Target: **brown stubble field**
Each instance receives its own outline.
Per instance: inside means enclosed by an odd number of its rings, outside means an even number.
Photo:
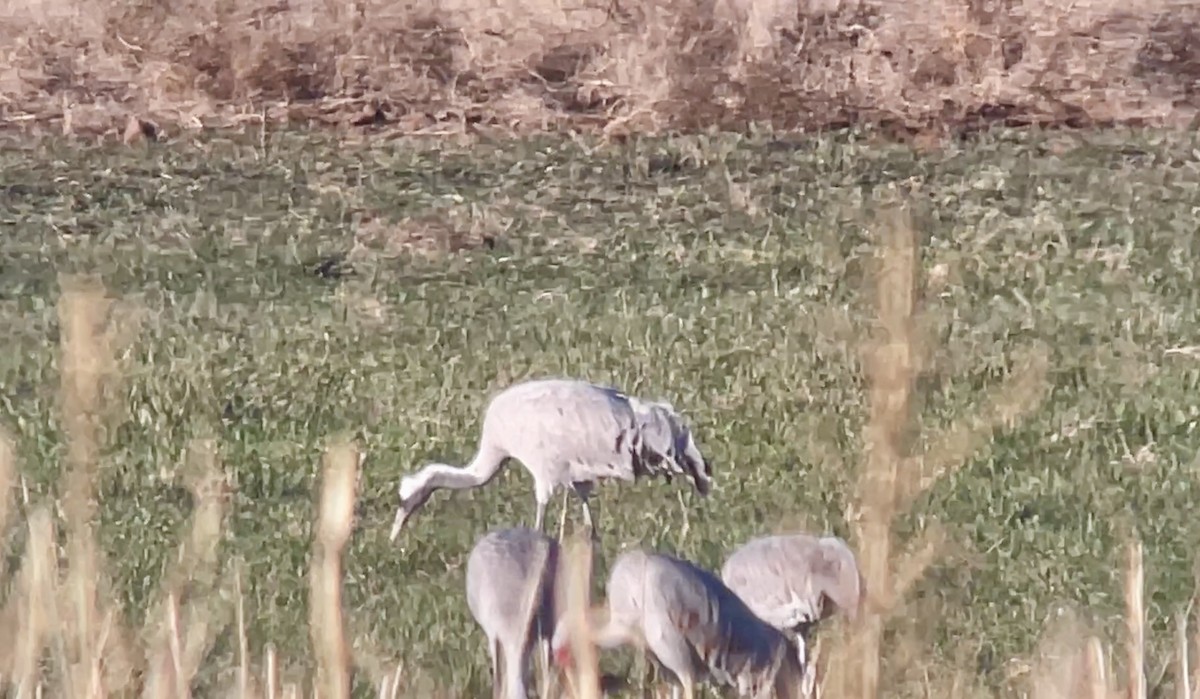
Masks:
[[[433,133],[598,130],[615,136],[763,124],[781,128],[882,124],[903,135],[934,133],[990,124],[1188,124],[1198,105],[1200,7],[1186,0],[1023,0],[668,0],[520,0],[411,2],[286,0],[240,3],[218,0],[6,0],[0,13],[0,117],[6,127],[80,134],[119,133],[131,115],[170,131],[271,121],[385,125],[396,131]]]

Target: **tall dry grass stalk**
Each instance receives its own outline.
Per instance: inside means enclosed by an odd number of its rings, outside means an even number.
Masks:
[[[877,696],[883,619],[879,606],[888,602],[891,579],[891,530],[901,475],[899,470],[908,448],[912,390],[918,369],[917,344],[914,324],[918,259],[915,232],[903,211],[891,210],[892,219],[881,228],[875,301],[878,313],[877,339],[866,349],[865,366],[868,383],[869,413],[864,435],[866,463],[860,474],[858,535],[860,563],[863,575],[870,585],[867,610],[858,640],[861,661],[858,689],[852,694],[865,698]]]
[[[234,695],[244,699],[259,695],[251,676],[240,574],[235,565],[229,575],[221,576],[219,551],[229,489],[214,440],[196,440],[189,447],[184,479],[193,497],[193,512],[139,634],[129,629],[105,581],[106,563],[96,542],[97,484],[105,438],[105,421],[114,406],[108,399],[122,374],[117,353],[137,328],[138,315],[108,297],[96,279],[64,279],[59,311],[62,330],[60,406],[68,441],[61,496],[67,543],[61,560],[56,542],[54,509],[46,504],[29,504],[27,544],[0,617],[3,633],[14,642],[0,645],[0,687],[9,683],[20,698],[47,695],[84,699],[139,693],[147,699],[186,699],[216,637],[233,617],[237,624],[239,664]],[[348,697],[350,682],[350,652],[342,622],[340,556],[350,534],[359,460],[354,445],[336,444],[326,454],[314,548],[311,623],[317,669],[313,697]],[[15,446],[8,434],[0,430],[0,532],[10,519],[15,478]],[[275,655],[268,645],[262,684],[267,698],[302,695],[295,683],[280,683]]]
[[[1030,678],[1030,696],[1034,699],[1126,699],[1148,696],[1145,666],[1146,656],[1144,590],[1145,577],[1142,541],[1132,536],[1127,546],[1124,570],[1125,626],[1124,648],[1126,659],[1124,682],[1118,680],[1117,673],[1108,662],[1104,644],[1094,631],[1081,622],[1078,615],[1064,611],[1045,629],[1041,643],[1034,656],[1034,664]],[[1175,616],[1174,641],[1175,697],[1194,699],[1186,612]]]
[[[329,447],[326,452],[310,575],[310,631],[317,667],[314,696],[332,699],[348,699],[351,677],[351,653],[343,620],[341,556],[352,530],[358,476],[359,458],[357,447],[351,443],[338,443]]]
[[[40,692],[43,681],[41,661],[49,640],[58,629],[57,612],[54,599],[58,586],[58,569],[52,517],[47,506],[39,505],[27,516],[28,542],[19,572],[15,592],[9,602],[16,608],[15,633],[9,634],[14,641],[7,672],[17,693],[25,698]]]
[[[977,413],[964,417],[942,432],[927,435],[925,450],[915,451],[918,436],[912,401],[915,382],[922,369],[929,349],[920,333],[920,258],[916,233],[907,207],[895,202],[885,202],[876,226],[877,248],[873,295],[877,318],[871,339],[864,345],[863,362],[868,388],[868,415],[864,430],[865,460],[859,474],[853,524],[862,573],[867,583],[867,599],[861,620],[829,650],[821,692],[835,698],[876,699],[881,680],[882,637],[889,616],[897,610],[909,589],[916,584],[941,553],[944,536],[940,527],[931,525],[899,555],[894,554],[893,525],[896,517],[904,513],[918,496],[942,478],[955,472],[998,426],[1009,424],[1036,407],[1045,389],[1046,355],[1034,349],[1005,383],[992,390]]]
[[[138,316],[109,297],[97,279],[90,277],[63,277],[59,309],[61,345],[60,364],[60,411],[67,442],[60,497],[66,532],[66,568],[61,585],[52,585],[59,590],[56,615],[61,625],[56,628],[62,673],[58,680],[72,696],[98,697],[122,690],[130,682],[133,663],[119,609],[106,601],[112,599],[105,574],[107,566],[96,542],[95,525],[98,515],[96,492],[101,450],[106,443],[105,420],[111,407],[105,400],[121,377],[118,352],[137,329]]]
[[[61,488],[61,505],[66,531],[65,554],[61,570],[50,507],[34,504],[28,517],[29,535],[14,593],[10,595],[3,616],[16,640],[2,665],[21,696],[46,693],[69,697],[101,697],[132,692],[138,683],[144,697],[188,697],[192,680],[220,628],[223,606],[217,602],[217,550],[223,521],[224,478],[216,465],[215,446],[210,442],[197,443],[189,452],[188,483],[195,505],[188,531],[163,581],[161,595],[148,611],[140,651],[134,645],[138,635],[129,629],[106,581],[107,564],[96,542],[96,490],[105,438],[105,422],[114,406],[109,399],[123,373],[117,354],[137,329],[139,317],[132,309],[110,299],[96,279],[64,279],[59,308],[62,341],[60,360],[60,408],[68,442]],[[0,458],[0,474],[11,478],[11,458]],[[0,452],[11,452],[7,438]],[[48,654],[52,661],[48,666],[40,661]]]
[[[1190,663],[1189,658],[1190,654],[1186,613],[1181,613],[1175,617],[1175,642],[1176,652],[1175,656],[1176,670],[1176,699],[1192,699]]]
[[[4,541],[13,515],[17,472],[16,461],[16,445],[6,430],[0,425],[0,542]],[[7,629],[11,635],[13,630],[20,628],[19,609],[13,602],[16,595],[12,590],[8,590],[9,602],[0,608],[0,633]],[[2,688],[6,672],[13,673],[15,644],[11,643],[0,649],[0,688]],[[8,551],[6,546],[0,543],[0,586],[8,580]]]
[[[104,593],[98,589],[103,564],[101,553],[96,546],[93,525],[98,515],[95,497],[95,485],[102,443],[100,405],[103,380],[110,371],[114,356],[103,328],[111,303],[94,279],[65,280],[59,307],[61,334],[60,372],[61,376],[60,411],[67,439],[62,500],[67,536],[67,567],[65,585],[65,622],[70,630],[62,635],[65,668],[64,685],[73,696],[102,696],[104,687],[94,684],[101,665],[99,596]]]
[[[218,575],[218,549],[223,529],[228,481],[218,462],[215,441],[199,439],[190,446],[185,480],[193,498],[193,510],[186,533],[172,559],[174,563],[165,573],[159,598],[149,606],[143,636],[147,638],[145,664],[147,672],[142,694],[145,699],[181,698],[190,696],[190,687],[203,660],[229,616],[229,607],[221,602],[223,588]]]
[[[573,651],[574,667],[566,670],[568,689],[575,699],[601,699],[600,685],[599,658],[596,648],[591,642],[590,625],[596,623],[597,615],[592,609],[591,590],[593,554],[591,541],[574,535],[564,548],[560,578],[565,584],[559,587],[559,607],[567,620],[570,644]]]
[[[1104,651],[1099,638],[1092,636],[1087,639],[1084,654],[1084,699],[1108,699],[1110,692],[1110,682],[1105,661]]]
[[[1145,667],[1145,628],[1143,548],[1140,539],[1135,538],[1129,545],[1127,559],[1125,594],[1126,642],[1128,699],[1146,699],[1147,689]]]
[[[28,517],[29,536],[14,585],[0,618],[8,627],[9,642],[0,654],[0,674],[10,677],[19,695],[31,696],[53,686],[53,691],[72,697],[102,697],[128,686],[133,662],[118,608],[110,603],[103,562],[94,538],[94,525],[98,512],[94,493],[100,452],[104,445],[105,393],[120,375],[116,352],[136,326],[136,317],[112,303],[95,280],[64,278],[58,313],[61,331],[59,408],[62,423],[68,440],[60,490],[67,535],[65,571],[60,571],[53,519],[46,504],[31,505]],[[14,473],[14,447],[7,435],[0,435],[0,524],[6,524]],[[52,662],[42,662],[48,652]]]
[[[1188,683],[1192,689],[1192,699],[1200,699],[1200,590],[1193,597],[1191,607],[1195,616],[1194,629],[1188,655],[1191,667],[1191,672]],[[1185,619],[1186,626],[1186,614]]]
[[[16,456],[16,446],[10,435],[0,426],[0,535],[7,531],[13,514],[13,507],[15,496],[17,479]],[[4,549],[0,546],[0,580],[3,580],[6,574],[7,558]]]
[[[237,654],[238,662],[237,666],[236,697],[248,698],[251,696],[251,673],[245,613],[245,602],[242,584],[242,572],[239,566],[234,569],[234,589],[236,604],[235,616],[238,645]]]
[[[268,644],[264,651],[264,664],[263,668],[264,678],[263,684],[265,697],[271,699],[280,696],[280,682],[277,655],[273,645]]]

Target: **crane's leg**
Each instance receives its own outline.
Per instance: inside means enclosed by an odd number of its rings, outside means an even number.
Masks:
[[[805,699],[815,699],[819,689],[818,666],[820,659],[820,648],[818,644],[810,644],[811,640],[807,638],[805,648],[802,652],[804,661],[803,668],[802,692]]]
[[[694,687],[690,678],[680,677],[678,683],[672,685],[672,699],[694,699]]]
[[[523,648],[514,648],[510,647],[505,649],[503,662],[504,676],[504,699],[527,699],[528,693],[526,683],[528,668],[528,657]]]
[[[653,699],[656,695],[654,687],[657,673],[656,673],[650,659],[644,651],[639,654],[641,661],[641,695],[642,699]]]
[[[582,501],[582,508],[584,523],[587,528],[593,532],[595,528],[588,501],[585,496]]]
[[[549,697],[554,696],[554,691],[555,687],[552,687],[553,676],[550,655],[550,641],[546,638],[540,638],[537,642],[539,669],[540,678],[538,695],[542,697]]]
[[[558,539],[560,543],[563,542],[565,535],[565,528],[566,524],[569,496],[568,492],[564,487],[563,492],[563,498],[560,516],[560,523]]]
[[[492,699],[502,699],[502,681],[503,683],[501,658],[502,652],[501,647],[498,639],[489,639],[489,652],[491,664],[492,684]]]
[[[537,502],[534,529],[542,533],[546,507],[546,503],[539,499]]]
[[[593,488],[592,484],[587,482],[573,483],[573,488],[580,499],[584,523],[589,531],[589,536],[593,547],[598,541],[599,537],[591,511],[589,501]]]

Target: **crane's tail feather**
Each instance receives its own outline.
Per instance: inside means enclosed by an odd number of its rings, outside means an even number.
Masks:
[[[710,492],[712,484],[711,464],[704,457],[695,442],[694,436],[681,415],[669,403],[631,401],[639,419],[633,446],[636,471],[648,475],[661,475],[670,480],[673,475],[680,475],[688,478],[700,495],[705,496]]]
[[[698,493],[702,496],[707,496],[711,490],[712,482],[712,475],[711,464],[701,453],[695,443],[692,434],[688,431],[686,437],[686,445],[681,456],[685,463],[685,467]]]
[[[680,414],[669,407],[665,406],[667,420],[671,434],[671,441],[668,462],[674,466],[677,472],[688,477],[700,495],[707,496],[711,488],[712,477],[711,466],[697,446],[692,432]]]

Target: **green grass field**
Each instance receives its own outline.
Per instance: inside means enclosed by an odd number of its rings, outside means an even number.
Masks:
[[[1083,607],[1111,639],[1120,633],[1122,544],[1132,524],[1145,541],[1153,687],[1169,646],[1171,617],[1188,606],[1200,542],[1200,518],[1187,512],[1200,496],[1200,139],[1125,131],[1095,135],[995,134],[929,154],[845,137],[798,140],[704,136],[595,147],[552,141],[469,147],[401,141],[352,146],[301,133],[238,141],[211,138],[140,148],[45,144],[0,152],[0,322],[0,423],[12,432],[31,501],[54,496],[64,445],[57,409],[59,274],[98,273],[111,293],[141,311],[140,331],[125,350],[128,374],[110,394],[116,406],[102,457],[100,535],[125,612],[139,625],[192,505],[179,476],[190,440],[213,436],[236,488],[220,555],[224,567],[241,560],[252,653],[273,641],[287,660],[308,658],[306,575],[321,448],[333,435],[355,433],[368,454],[361,476],[357,524],[346,558],[345,596],[350,637],[385,661],[403,660],[413,686],[478,697],[487,685],[485,648],[462,597],[463,564],[474,540],[489,528],[533,521],[531,479],[515,464],[486,490],[434,497],[393,547],[386,541],[401,475],[431,460],[464,463],[472,456],[486,397],[512,381],[543,374],[585,377],[673,403],[690,417],[720,485],[709,499],[697,499],[679,481],[603,487],[595,499],[608,561],[619,546],[638,542],[677,551],[713,568],[741,540],[788,524],[849,535],[850,498],[861,455],[865,402],[858,348],[874,317],[868,275],[876,201],[907,195],[921,239],[926,286],[921,302],[930,358],[919,382],[920,427],[932,435],[969,416],[1032,347],[1049,353],[1049,391],[1027,417],[1004,429],[920,498],[896,529],[899,545],[935,521],[945,527],[950,546],[913,592],[893,628],[916,626],[929,649],[921,663],[891,662],[892,693],[923,667],[965,669],[981,687],[1016,691],[1009,660],[1028,656],[1058,602]],[[221,633],[197,681],[210,690],[231,678],[237,637],[231,624]],[[19,526],[8,536],[10,557],[21,554]]]

